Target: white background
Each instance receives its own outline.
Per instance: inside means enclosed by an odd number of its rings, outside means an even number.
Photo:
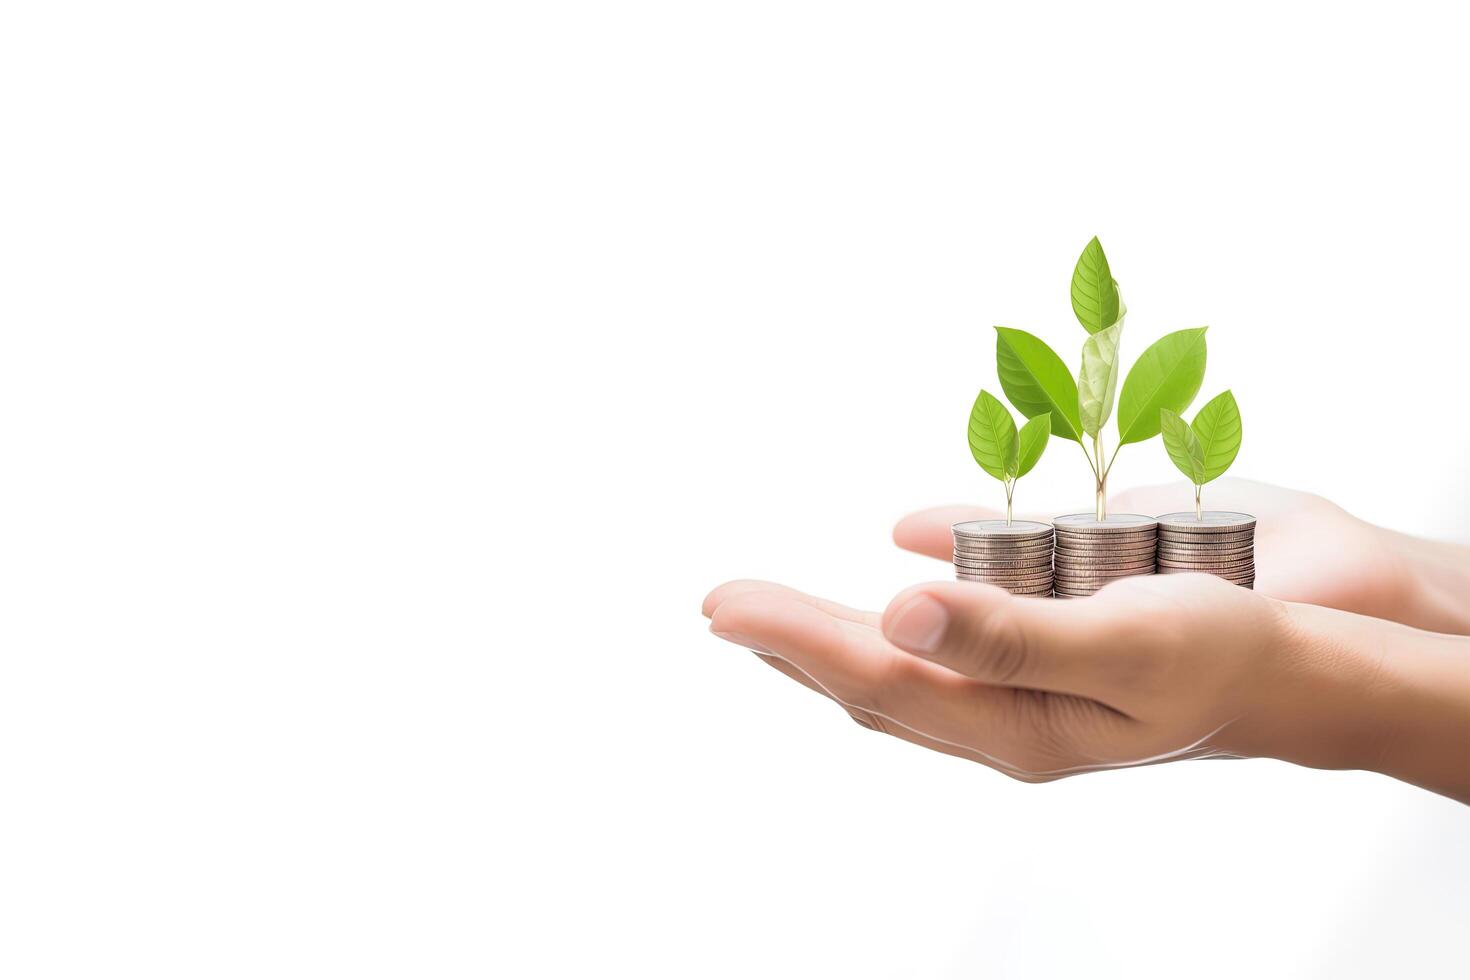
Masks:
[[[1431,5],[615,4],[9,4],[0,16],[0,527],[0,971],[7,976],[1269,977],[1462,976],[1470,875],[1470,810],[1382,778],[1257,762],[1180,764],[1031,786],[858,729],[837,710],[706,632],[698,602],[720,580],[764,576],[870,608],[945,567],[893,549],[888,527],[909,508],[998,496],[959,440],[976,389],[994,385],[992,323],[1027,328],[1067,350],[1083,339],[1066,302],[1072,261],[1091,234],[1101,235],[1130,308],[1125,361],[1167,330],[1211,324],[1206,397],[1231,386],[1246,417],[1238,474],[1322,492],[1371,520],[1420,533],[1465,537],[1470,468],[1463,426],[1470,354],[1465,25]],[[1086,500],[1088,475],[1075,453],[1052,451],[1022,486],[1023,505],[1045,511]],[[1125,449],[1116,486],[1170,477],[1161,446]]]

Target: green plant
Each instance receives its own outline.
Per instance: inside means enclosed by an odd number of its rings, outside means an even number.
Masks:
[[[1050,413],[1040,414],[1026,422],[1019,432],[1010,413],[1002,403],[987,391],[982,390],[975,401],[969,417],[968,441],[972,456],[984,471],[1004,484],[1006,496],[1006,517],[1008,526],[1012,521],[1012,507],[1014,488],[1018,479],[1031,471],[1045,450],[1051,431],[1051,417]]]
[[[1192,423],[1186,424],[1178,413],[1165,408],[1160,410],[1160,422],[1165,449],[1177,468],[1194,483],[1196,518],[1202,517],[1201,494],[1203,485],[1217,478],[1227,471],[1238,453],[1242,436],[1242,425],[1238,407],[1231,391],[1226,390],[1202,407]]]
[[[1202,385],[1206,359],[1205,326],[1169,333],[1146,349],[1129,371],[1118,393],[1119,353],[1126,308],[1099,239],[1094,237],[1084,248],[1073,271],[1070,300],[1076,318],[1089,335],[1083,346],[1079,376],[1075,380],[1063,360],[1043,341],[1026,331],[997,326],[997,370],[1004,395],[1030,420],[1049,415],[1051,435],[1078,442],[1094,478],[1097,519],[1106,518],[1106,480],[1122,446],[1159,435],[1161,411],[1184,412]],[[1103,430],[1116,409],[1118,439],[1110,457],[1105,454]]]

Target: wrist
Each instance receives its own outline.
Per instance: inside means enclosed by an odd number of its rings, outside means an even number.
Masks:
[[[1394,618],[1430,631],[1460,635],[1470,634],[1470,547],[1418,538],[1397,532],[1384,531],[1385,545],[1393,557],[1401,599],[1407,615]]]
[[[1424,787],[1470,805],[1470,638],[1400,629],[1397,643],[1385,644],[1384,667],[1376,698],[1384,727],[1374,755],[1363,767]]]
[[[1396,624],[1312,606],[1284,604],[1289,636],[1284,697],[1300,706],[1295,716],[1287,714],[1282,737],[1270,755],[1317,768],[1373,770],[1470,803],[1470,639],[1425,632]]]

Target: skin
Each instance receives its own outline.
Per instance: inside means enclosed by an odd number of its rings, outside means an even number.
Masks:
[[[1470,804],[1470,621],[1470,550],[1395,534],[1360,521],[1319,497],[1242,481],[1223,481],[1211,496],[1257,515],[1257,590],[1245,590],[1208,575],[1145,576],[1114,582],[1091,598],[1065,602],[1012,596],[991,586],[942,581],[907,589],[882,614],[852,609],[772,583],[737,581],[718,587],[704,601],[712,632],[751,650],[783,674],[840,704],[859,725],[1035,783],[1098,770],[1205,757],[1271,757],[1318,768],[1375,770]],[[995,514],[975,508],[940,508],[911,515],[894,530],[898,545],[948,561],[951,523]],[[1183,493],[1178,487],[1145,489],[1116,496],[1113,512],[1159,513],[1178,508]]]

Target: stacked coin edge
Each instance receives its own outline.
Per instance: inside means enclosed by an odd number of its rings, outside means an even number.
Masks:
[[[1126,577],[1155,574],[1156,567],[1157,521],[1145,515],[1117,514],[1100,523],[1091,514],[1072,514],[1059,516],[1055,521],[1054,593],[1057,598],[1077,598],[1089,596],[1111,582]]]
[[[1054,545],[1054,533],[1051,524],[1031,521],[984,520],[960,522],[952,526],[954,569],[958,581],[982,582],[1000,587],[1016,595],[1043,597],[1052,595],[1053,581],[1052,560]]]
[[[1226,511],[1205,512],[1200,519],[1192,511],[1160,515],[1157,566],[1158,574],[1206,573],[1215,575],[1244,588],[1253,589],[1255,577],[1254,538],[1256,521],[1252,515]]]

